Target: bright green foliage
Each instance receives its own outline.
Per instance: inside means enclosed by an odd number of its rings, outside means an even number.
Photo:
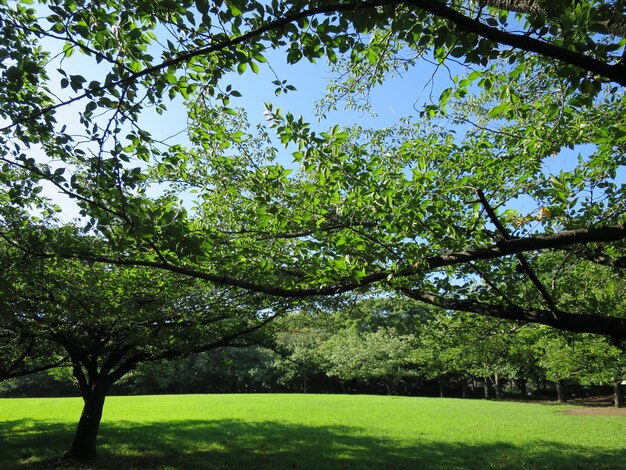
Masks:
[[[611,344],[603,338],[591,335],[584,335],[574,336],[560,334],[556,335],[546,335],[538,341],[535,347],[539,365],[545,370],[546,376],[549,380],[556,381],[566,379],[574,379],[581,383],[611,383],[622,380],[626,375],[626,355],[623,349]]]
[[[626,338],[622,300],[607,310],[607,299],[620,299],[613,282],[626,265],[626,196],[622,179],[626,152],[623,2],[488,1],[484,4],[465,2],[367,0],[363,2],[302,0],[289,2],[242,0],[155,2],[0,1],[0,236],[11,247],[43,260],[6,272],[4,302],[12,305],[10,328],[17,322],[39,341],[53,339],[70,354],[77,375],[119,378],[139,361],[208,348],[204,334],[225,340],[263,324],[275,303],[260,294],[284,298],[334,295],[375,285],[442,308],[548,325],[567,330]],[[271,51],[292,63],[303,60],[333,63],[342,78],[329,86],[331,108],[345,95],[348,106],[367,107],[370,86],[425,59],[443,65],[453,59],[468,66],[434,102],[418,106],[419,120],[407,118],[384,130],[324,123],[322,132],[300,117],[267,104],[267,126],[251,127],[233,102],[241,93],[228,82],[232,74],[262,74]],[[408,334],[379,329],[343,338],[343,342],[370,349],[386,370],[402,368],[407,357],[386,349],[405,350],[412,341]],[[143,114],[153,112],[170,124],[167,107],[187,109],[186,139],[177,142],[144,125]],[[574,266],[582,279],[596,270],[612,282],[575,292],[554,281],[564,266]],[[82,218],[66,225],[58,201],[46,200],[44,186],[77,204]],[[12,364],[19,364],[30,343],[17,337],[7,353]],[[288,81],[272,76],[277,94],[294,90]],[[482,345],[487,358],[503,347],[496,338]],[[362,364],[347,364],[350,374],[365,378]],[[45,323],[35,321],[40,303],[48,310]],[[99,373],[92,362],[104,352],[107,356]],[[560,265],[546,252],[560,250]],[[43,281],[38,286],[28,280],[33,273]],[[281,164],[285,152],[293,158],[289,164]],[[83,391],[93,384],[84,376]],[[566,163],[552,165],[554,155]]]
[[[191,279],[137,267],[128,268],[70,260],[42,260],[21,255],[12,267],[3,271],[2,278],[5,286],[1,298],[6,302],[11,302],[11,319],[17,332],[57,345],[64,349],[74,365],[82,368],[86,376],[99,373],[97,364],[106,363],[102,370],[105,376],[111,373],[113,382],[133,368],[138,362],[186,354],[223,345],[248,331],[252,332],[278,312],[279,307],[275,304],[265,303],[257,296],[245,296],[231,290],[207,290],[206,285]],[[270,306],[277,309],[263,313]]]
[[[625,31],[621,5],[596,0],[568,3],[489,0],[484,6],[469,2],[368,0],[364,2],[263,2],[248,0],[126,3],[112,0],[88,6],[81,0],[1,3],[0,102],[2,160],[0,205],[3,236],[32,252],[150,266],[214,283],[285,297],[331,295],[375,284],[442,307],[547,324],[563,329],[626,336],[623,325],[611,315],[600,318],[585,308],[568,310],[566,301],[539,281],[534,266],[541,251],[564,248],[581,257],[580,242],[616,270],[624,260],[624,193],[620,178],[626,141],[623,50]],[[228,82],[232,74],[262,74],[270,54],[282,54],[290,64],[303,60],[332,63],[342,78],[329,86],[330,107],[339,106],[339,97],[346,97],[348,106],[366,106],[369,89],[391,75],[433,59],[442,66],[452,59],[468,66],[435,101],[418,107],[419,120],[406,119],[387,129],[344,128],[331,122],[322,133],[300,117],[267,105],[267,127],[250,128],[234,100],[242,94]],[[44,182],[80,206],[82,230],[107,241],[109,253],[86,253],[79,238],[68,237],[60,244],[42,235],[40,224],[61,224],[52,215],[60,209],[41,195]],[[188,112],[187,147],[144,127],[143,113],[154,111],[168,123],[167,107],[184,104]],[[294,90],[287,80],[273,76],[277,94]],[[503,290],[525,291],[530,284],[536,295],[505,298]],[[293,157],[291,164],[278,163],[279,141]],[[554,154],[568,160],[562,169],[549,168]],[[581,152],[577,163],[568,153]],[[194,193],[195,207],[187,202]]]
[[[287,331],[278,331],[275,338],[276,348],[279,353],[271,365],[280,372],[280,383],[289,383],[296,380],[302,380],[302,393],[307,393],[309,379],[312,375],[321,373],[323,369],[323,356],[320,347],[329,334],[321,330],[310,328],[299,328],[291,326]]]
[[[376,331],[361,333],[353,331],[342,332],[329,337],[320,347],[321,353],[326,363],[326,374],[336,377],[341,381],[355,380],[368,381],[380,381],[386,386],[388,393],[392,393],[400,380],[411,374],[411,367],[414,363],[412,352],[414,348],[415,338],[411,335],[400,335],[392,328],[380,329]]]
[[[195,279],[142,267],[127,267],[72,259],[31,257],[13,248],[3,246],[5,267],[0,276],[3,288],[0,299],[3,304],[7,327],[2,331],[15,332],[18,345],[26,344],[30,351],[3,347],[2,364],[8,364],[7,376],[16,375],[13,370],[34,369],[66,364],[71,368],[85,405],[69,455],[78,458],[95,458],[96,439],[105,398],[113,385],[143,362],[182,356],[240,343],[276,317],[284,309],[281,305],[259,295],[228,289],[213,289]],[[14,358],[20,354],[26,355],[25,362]],[[98,243],[93,239],[85,238],[84,242]]]

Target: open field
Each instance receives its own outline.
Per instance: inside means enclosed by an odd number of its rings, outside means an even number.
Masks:
[[[564,413],[569,407],[549,405],[471,400],[398,397],[329,395],[269,395],[198,395],[111,397],[107,399],[100,435],[100,458],[91,468],[231,468],[314,469],[397,468],[556,469],[626,469],[626,417],[580,416]],[[0,399],[0,469],[66,467],[55,460],[69,445],[81,405],[80,399]]]

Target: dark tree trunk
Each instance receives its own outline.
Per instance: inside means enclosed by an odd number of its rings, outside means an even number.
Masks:
[[[468,385],[466,380],[461,380],[461,384],[462,398],[467,398],[468,392]]]
[[[614,393],[614,406],[618,408],[623,408],[624,406],[624,391],[621,382],[621,380],[615,380],[613,385]]]
[[[83,394],[84,405],[80,419],[76,429],[75,436],[69,451],[65,454],[67,458],[84,459],[92,459],[96,458],[96,447],[98,432],[103,410],[106,394],[106,388],[102,386],[96,386],[91,390]]]
[[[305,373],[303,376],[303,393],[306,394],[307,394],[307,376]]]
[[[559,404],[560,403],[564,403],[567,401],[566,390],[565,380],[561,379],[556,382],[557,396]]]
[[[521,377],[518,381],[518,386],[520,393],[525,400],[527,397],[527,383],[526,379],[522,378]]]
[[[489,378],[485,378],[484,382],[485,386],[484,392],[485,394],[485,399],[489,399],[493,397],[493,386]]]
[[[494,377],[494,381],[495,397],[496,400],[501,400],[501,386],[499,378],[499,375],[496,373]]]
[[[444,396],[444,379],[443,377],[439,377],[438,380],[439,390],[440,398],[443,398]]]

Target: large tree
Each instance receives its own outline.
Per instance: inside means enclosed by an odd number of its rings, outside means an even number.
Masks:
[[[40,259],[22,255],[18,263],[0,273],[4,288],[1,294],[3,305],[10,305],[10,310],[4,312],[16,334],[33,338],[51,346],[48,350],[34,349],[27,351],[29,359],[36,362],[55,356],[64,357],[78,385],[84,404],[73,442],[67,454],[71,458],[95,458],[97,435],[106,396],[111,386],[142,363],[183,356],[227,346],[245,345],[250,338],[280,313],[284,305],[262,296],[229,288],[212,288],[191,278],[143,268],[88,263],[76,260]]]
[[[470,1],[407,0],[262,2],[241,0],[164,3],[88,2],[68,0],[43,2],[34,10],[25,2],[1,3],[2,90],[0,97],[2,161],[3,211],[26,205],[47,216],[56,209],[40,196],[42,181],[78,203],[86,228],[106,239],[113,254],[91,251],[70,240],[60,244],[27,236],[28,224],[3,223],[3,236],[33,255],[83,258],[101,262],[159,268],[210,282],[283,297],[330,295],[377,283],[418,300],[447,308],[626,338],[624,317],[565,307],[535,265],[544,252],[558,249],[615,271],[624,267],[624,194],[620,181],[624,152],[624,1]],[[421,108],[420,123],[407,121],[387,130],[332,127],[321,134],[300,118],[267,106],[268,124],[294,158],[289,167],[272,161],[278,152],[267,129],[246,128],[245,117],[229,103],[241,93],[228,84],[229,72],[256,72],[274,49],[290,61],[327,59],[343,75],[330,89],[331,97],[365,97],[371,87],[399,69],[418,67],[429,59],[444,66],[454,60],[468,67],[436,101]],[[142,126],[142,112],[165,113],[169,99],[187,101],[190,146],[171,145]],[[537,295],[532,299],[512,297],[502,289],[514,282],[531,285]],[[562,170],[549,168],[553,154],[569,160]],[[196,190],[198,204],[191,209],[186,195]],[[289,91],[289,83],[278,77],[277,91]],[[566,152],[569,148],[581,153],[578,161]],[[156,189],[166,195],[150,199]]]

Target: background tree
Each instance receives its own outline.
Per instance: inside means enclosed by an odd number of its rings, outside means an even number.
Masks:
[[[349,330],[335,334],[326,340],[320,347],[326,363],[326,371],[328,375],[336,377],[343,382],[351,380],[381,382],[385,387],[388,394],[395,393],[398,383],[405,377],[411,374],[411,370],[414,363],[412,355],[415,338],[411,335],[400,335],[392,328],[381,328],[376,331],[361,333]]]
[[[162,361],[140,363],[137,368],[122,379],[118,384],[122,393],[142,394],[201,393],[227,393],[264,392],[280,390],[277,385],[280,374],[270,366],[276,355],[263,348],[247,346],[245,347],[225,347],[179,358]],[[268,336],[268,330],[264,329],[260,336]]]
[[[276,332],[275,345],[278,354],[272,364],[281,374],[280,381],[284,383],[289,383],[298,379],[302,381],[302,392],[307,394],[310,378],[314,375],[319,375],[322,371],[323,358],[320,347],[327,338],[329,333],[320,329],[314,329],[310,327],[297,327],[291,326],[288,330]]]

